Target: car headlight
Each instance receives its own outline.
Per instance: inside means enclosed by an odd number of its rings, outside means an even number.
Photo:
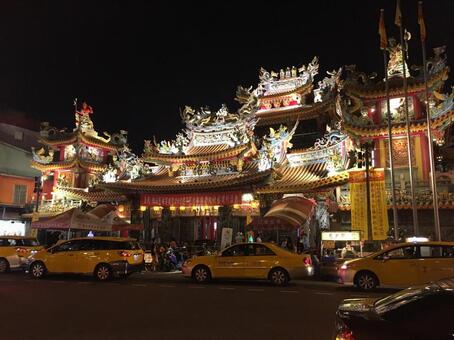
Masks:
[[[185,266],[187,266],[191,264],[193,262],[190,260],[186,260],[184,263]]]
[[[342,270],[347,270],[348,269],[348,265],[344,263],[340,268]]]

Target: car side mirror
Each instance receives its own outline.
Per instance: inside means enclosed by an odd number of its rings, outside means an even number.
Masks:
[[[389,257],[387,256],[383,256],[382,259],[383,262],[385,262],[389,260]]]

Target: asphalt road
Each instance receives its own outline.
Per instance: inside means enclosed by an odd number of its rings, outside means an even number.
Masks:
[[[36,340],[67,339],[195,339],[331,339],[336,309],[340,301],[346,298],[367,296],[380,297],[390,294],[392,290],[380,290],[371,294],[367,294],[334,283],[310,281],[293,281],[285,288],[274,287],[265,282],[239,281],[214,282],[204,285],[197,285],[175,273],[152,273],[136,274],[127,279],[104,282],[98,282],[91,278],[74,276],[53,276],[37,281],[21,273],[0,274],[0,340],[32,339]]]

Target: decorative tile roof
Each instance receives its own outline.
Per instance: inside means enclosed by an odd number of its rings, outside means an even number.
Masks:
[[[127,201],[127,197],[123,195],[116,192],[105,190],[88,191],[84,189],[76,188],[62,187],[58,187],[55,191],[56,193],[63,194],[69,198],[76,199],[84,201],[109,202],[114,201]]]
[[[151,192],[161,193],[176,192],[189,192],[194,190],[203,191],[207,191],[215,189],[227,189],[231,190],[235,188],[245,187],[267,182],[273,176],[274,170],[271,169],[266,171],[260,172],[250,171],[246,172],[223,175],[200,177],[170,177],[165,175],[157,176],[144,180],[133,182],[123,182],[107,183],[102,186],[113,190]]]
[[[276,180],[271,184],[268,184],[256,187],[256,192],[261,194],[268,193],[285,193],[300,192],[328,186],[339,185],[347,182],[348,178],[348,172],[344,171],[328,177],[328,172],[326,168],[326,163],[314,163],[314,164],[302,166],[288,167],[283,168],[280,172],[280,178]]]
[[[319,116],[320,113],[328,111],[334,108],[335,103],[334,100],[325,100],[327,101],[316,103],[310,106],[292,106],[281,108],[267,109],[259,110],[256,115],[259,117],[258,126],[268,125],[270,124],[299,119],[301,120],[314,118]]]
[[[107,168],[107,164],[101,164],[79,159],[76,157],[72,159],[56,162],[52,162],[47,164],[43,164],[38,162],[34,160],[31,161],[31,165],[32,167],[41,171],[49,171],[61,169],[70,169],[75,167],[79,167],[89,169],[95,171],[102,171]]]
[[[215,145],[194,147],[185,155],[167,154],[161,154],[154,150],[149,153],[144,155],[144,160],[148,162],[155,162],[168,164],[175,163],[179,163],[203,161],[213,161],[225,159],[234,158],[250,150],[254,150],[256,146],[249,144],[245,144],[234,147],[230,147],[226,144],[219,144]]]
[[[366,137],[372,137],[387,136],[388,132],[387,125],[373,126],[362,127],[347,123],[344,123],[343,126],[346,132],[354,134],[359,136]],[[437,129],[441,128],[448,122],[452,122],[454,119],[454,109],[445,114],[436,118],[437,119],[432,119],[432,129]],[[426,120],[424,119],[422,120],[414,121],[410,123],[410,130],[412,133],[426,131],[427,127]],[[392,129],[393,136],[394,135],[406,134],[406,127],[405,123],[401,123],[397,124],[393,124]]]
[[[357,85],[346,86],[345,90],[348,95],[356,96],[362,99],[376,99],[386,97],[385,84],[383,81],[368,87]],[[428,88],[437,88],[443,85],[443,82],[448,79],[449,68],[445,67],[428,79]],[[390,79],[389,96],[398,96],[404,94],[402,82],[403,84],[402,78],[396,77]],[[424,91],[424,82],[422,79],[408,78],[408,93],[420,92]]]

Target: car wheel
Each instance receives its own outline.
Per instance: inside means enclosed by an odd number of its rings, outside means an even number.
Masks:
[[[285,286],[288,284],[289,280],[289,276],[287,272],[284,269],[280,268],[276,268],[271,271],[269,275],[269,279],[273,285],[278,286]]]
[[[365,271],[358,273],[358,274],[355,281],[358,288],[362,290],[371,290],[375,289],[378,285],[378,279],[373,273]]]
[[[37,262],[32,263],[30,267],[30,273],[33,278],[38,279],[42,278],[46,274],[46,270],[45,265],[41,262],[37,261]]]
[[[101,281],[105,281],[109,280],[112,276],[112,271],[109,265],[105,264],[101,264],[97,266],[95,270],[95,276],[97,280]]]
[[[211,277],[211,274],[209,269],[205,266],[198,266],[194,268],[192,274],[193,279],[198,283],[204,283],[210,281]]]
[[[4,258],[0,258],[0,273],[4,273],[9,271],[9,262]]]

